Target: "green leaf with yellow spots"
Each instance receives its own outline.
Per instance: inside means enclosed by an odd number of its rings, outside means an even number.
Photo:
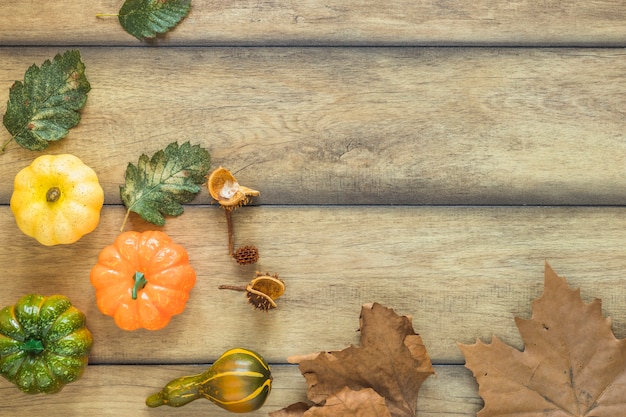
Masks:
[[[161,226],[165,224],[165,215],[177,216],[183,213],[184,209],[182,204],[192,201],[200,190],[210,167],[210,155],[208,151],[197,145],[192,145],[188,142],[179,145],[175,142],[170,144],[163,150],[156,152],[151,158],[144,154],[140,157],[137,166],[129,162],[125,175],[125,185],[120,187],[121,198],[127,209],[127,218],[130,212],[134,212],[138,214],[145,220],[156,225]]]
[[[165,33],[178,24],[189,12],[191,5],[191,0],[126,0],[119,12],[118,17],[120,23],[127,32],[140,40],[147,38],[154,38],[158,34]]]
[[[21,146],[30,150],[42,150],[48,147],[50,141],[54,141],[64,138],[68,133],[70,129],[79,123],[81,116],[79,111],[84,105],[91,87],[85,75],[85,67],[78,50],[70,50],[62,54],[56,55],[52,61],[47,60],[39,67],[34,64],[28,68],[25,74],[24,81],[16,81],[10,89],[6,112],[3,118],[3,124],[11,135],[10,139],[4,143],[0,151],[3,152],[8,144],[14,140]]]

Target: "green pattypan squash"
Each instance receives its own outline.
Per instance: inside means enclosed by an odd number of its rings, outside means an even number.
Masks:
[[[27,393],[55,393],[60,391],[65,384],[75,381],[81,377],[88,362],[88,358],[93,342],[92,335],[85,325],[86,319],[84,314],[73,306],[66,296],[59,295],[45,296],[30,294],[18,299],[17,304],[0,309],[0,375],[16,385],[21,390]]]

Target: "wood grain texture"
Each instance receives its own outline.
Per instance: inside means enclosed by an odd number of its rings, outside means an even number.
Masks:
[[[222,410],[204,399],[197,400],[180,409],[165,407],[150,409],[142,403],[147,396],[157,391],[171,379],[204,371],[207,365],[167,366],[148,366],[129,365],[125,366],[89,366],[81,380],[65,387],[61,394],[49,396],[24,396],[5,380],[0,380],[0,391],[3,401],[0,405],[0,415],[23,416],[39,415],[44,408],[48,417],[59,417],[91,414],[106,417],[117,417],[123,415],[142,416],[206,416],[225,417],[234,415]],[[435,366],[436,375],[427,379],[420,391],[418,407],[419,417],[473,417],[482,406],[471,372],[461,366]],[[271,370],[274,377],[272,391],[265,405],[260,410],[244,415],[252,417],[260,417],[299,401],[307,401],[305,380],[295,366],[274,365]]]
[[[259,351],[272,365],[275,387],[265,407],[250,416],[260,416],[306,398],[306,383],[295,366],[285,364],[288,356],[340,349],[359,342],[359,313],[363,303],[378,302],[412,318],[435,365],[436,374],[423,384],[418,401],[419,417],[474,417],[483,404],[457,345],[495,336],[518,349],[524,348],[513,318],[531,316],[531,302],[542,294],[545,261],[588,301],[600,297],[604,314],[611,317],[617,338],[626,338],[623,241],[626,228],[626,130],[624,126],[626,55],[626,2],[621,0],[461,1],[432,0],[346,1],[290,0],[194,1],[190,14],[173,31],[144,43],[125,33],[115,17],[97,17],[98,13],[116,13],[124,0],[0,1],[0,113],[4,113],[10,85],[23,78],[26,69],[70,48],[80,48],[92,88],[79,125],[45,152],[29,152],[13,144],[0,159],[0,308],[28,293],[62,293],[84,312],[96,341],[85,376],[56,395],[27,396],[0,378],[0,415],[97,416],[172,416],[171,408],[147,409],[143,400],[173,378],[202,371],[225,350],[239,345]],[[261,190],[253,205],[234,212],[236,246],[252,244],[260,248],[260,263],[242,268],[227,256],[226,217],[203,190],[180,218],[169,218],[162,230],[187,249],[199,277],[185,311],[162,330],[125,332],[98,311],[88,274],[102,248],[115,240],[125,213],[118,194],[127,164],[174,141],[204,145],[212,154],[213,168],[222,165],[234,171],[241,184]],[[107,198],[99,227],[74,245],[44,247],[19,232],[9,208],[13,176],[41,153],[73,153],[97,171]],[[266,314],[253,310],[242,293],[217,289],[220,284],[246,284],[257,270],[280,274],[287,288],[276,309]],[[230,415],[202,399],[174,412],[177,416]],[[132,215],[126,229],[157,229]],[[0,144],[10,138],[0,127]]]
[[[559,0],[505,2],[496,0],[484,0],[468,2],[453,2],[441,0],[393,0],[382,2],[375,0],[358,1],[338,0],[331,4],[318,0],[297,1],[287,0],[268,1],[248,0],[226,2],[214,1],[194,1],[190,14],[175,29],[153,43],[161,45],[451,45],[534,45],[623,46],[626,32],[623,22],[626,17],[626,4],[620,0],[589,1]],[[123,30],[116,17],[98,18],[97,13],[117,13],[123,0],[80,0],[69,3],[56,1],[33,0],[26,3],[6,1],[0,3],[0,45],[137,45],[142,44]]]
[[[135,162],[143,152],[150,155],[173,141],[189,141],[208,147],[213,157],[213,166],[223,165],[233,170],[244,184],[263,191],[258,204],[510,204],[613,205],[626,203],[624,165],[626,158],[626,132],[624,126],[626,55],[623,50],[605,49],[364,48],[81,48],[92,88],[80,123],[66,138],[50,146],[48,153],[72,152],[97,171],[105,189],[107,204],[120,204],[119,189],[128,162]],[[6,102],[9,88],[33,62],[40,64],[60,50],[56,48],[0,48],[0,103]],[[0,203],[9,203],[12,178],[37,155],[13,144],[0,159]],[[0,130],[0,142],[10,138],[6,129]],[[195,203],[210,203],[205,193]]]
[[[434,363],[464,363],[456,342],[472,343],[479,337],[488,342],[493,334],[520,349],[523,345],[514,322],[514,316],[530,317],[532,301],[542,293],[544,261],[548,260],[557,273],[568,278],[571,286],[581,288],[583,299],[602,298],[605,315],[612,316],[617,337],[626,337],[626,298],[620,290],[626,267],[621,244],[626,226],[626,213],[623,208],[420,207],[245,207],[234,213],[236,245],[255,244],[262,255],[258,264],[242,268],[228,257],[224,215],[217,206],[190,206],[182,216],[169,220],[163,230],[186,248],[199,277],[186,309],[163,330],[124,332],[97,310],[94,291],[89,282],[89,273],[101,248],[113,242],[125,213],[119,207],[106,207],[99,228],[71,246],[43,247],[19,233],[7,206],[0,207],[2,293],[0,305],[11,305],[22,295],[32,292],[47,294],[62,292],[85,312],[96,342],[91,357],[93,363],[109,364],[209,363],[230,347],[240,345],[259,351],[272,363],[285,363],[287,356],[336,349],[359,343],[358,320],[362,304],[377,302],[392,308],[399,314],[412,316],[415,330],[420,333]],[[287,285],[286,293],[278,302],[279,308],[266,314],[253,310],[242,293],[216,289],[220,284],[245,284],[254,277],[255,270],[277,272]],[[128,228],[139,230],[152,228],[133,216]]]

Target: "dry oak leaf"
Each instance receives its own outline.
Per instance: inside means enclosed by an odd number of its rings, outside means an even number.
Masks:
[[[398,315],[391,309],[376,303],[362,306],[360,319],[361,347],[350,346],[340,351],[316,353],[313,358],[309,355],[289,358],[290,362],[299,363],[299,368],[306,380],[308,387],[307,396],[314,404],[327,406],[336,401],[336,394],[346,387],[353,391],[357,391],[370,388],[383,398],[392,417],[416,417],[416,412],[418,392],[422,384],[434,371],[431,361],[419,335],[414,332],[411,317]],[[370,414],[365,411],[358,414],[345,414],[359,416],[383,416],[386,414]],[[330,414],[310,414],[322,416]]]
[[[612,331],[610,318],[603,317],[599,298],[587,304],[580,299],[580,289],[571,290],[564,278],[558,276],[546,262],[544,291],[540,298],[532,303],[532,318],[527,320],[516,318],[516,324],[525,345],[523,352],[506,345],[494,336],[492,344],[484,344],[479,341],[472,345],[459,345],[466,360],[466,367],[472,371],[479,385],[479,393],[484,401],[484,408],[478,413],[478,417],[540,417],[626,417],[626,342],[615,337]]]

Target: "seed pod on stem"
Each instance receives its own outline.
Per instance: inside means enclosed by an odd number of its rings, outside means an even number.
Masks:
[[[230,171],[220,166],[207,177],[207,187],[212,198],[218,202],[225,212],[228,231],[228,252],[230,256],[235,257],[234,242],[234,236],[232,218],[232,212],[237,208],[247,204],[250,200],[250,197],[260,195],[259,191],[240,185]],[[255,258],[258,259],[258,250]],[[247,259],[254,259],[254,256]]]
[[[257,309],[264,311],[268,311],[277,307],[275,300],[282,296],[285,290],[284,282],[279,278],[277,273],[272,275],[268,272],[263,273],[257,272],[255,277],[247,286],[220,285],[218,289],[227,289],[239,291],[245,291],[249,303]]]

